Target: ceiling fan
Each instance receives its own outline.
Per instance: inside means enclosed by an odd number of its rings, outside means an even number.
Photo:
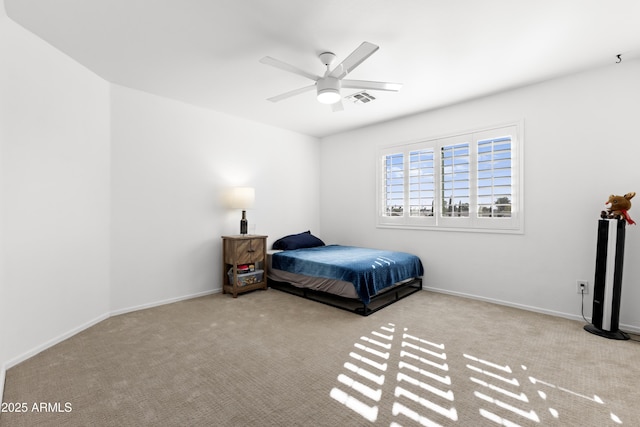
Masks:
[[[330,67],[337,56],[331,52],[320,53],[319,58],[326,67],[324,75],[320,76],[300,69],[294,66],[268,56],[262,58],[260,62],[313,80],[314,84],[297,89],[269,98],[269,101],[276,102],[315,89],[317,93],[317,98],[320,103],[332,105],[332,111],[340,111],[344,109],[341,100],[340,88],[388,91],[399,91],[403,85],[399,83],[394,83],[371,81],[343,79],[380,47],[365,41],[331,71]]]

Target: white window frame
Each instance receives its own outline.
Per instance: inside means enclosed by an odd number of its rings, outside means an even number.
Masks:
[[[487,232],[522,234],[524,220],[523,205],[523,121],[503,125],[499,125],[466,132],[379,147],[377,152],[376,183],[376,209],[377,227],[384,228],[421,229],[454,231]],[[485,217],[478,215],[478,142],[501,137],[511,136],[511,186],[510,190],[511,200],[510,217]],[[442,215],[442,148],[469,142],[469,216],[454,216],[448,217]],[[420,150],[433,150],[434,175],[433,216],[410,216],[409,195],[411,190],[409,184],[409,154]],[[385,157],[394,154],[402,154],[404,162],[404,207],[401,215],[389,216],[385,214]]]

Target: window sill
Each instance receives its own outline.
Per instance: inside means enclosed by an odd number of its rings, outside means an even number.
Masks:
[[[498,234],[508,234],[523,235],[524,231],[522,227],[518,228],[484,228],[462,227],[431,226],[420,226],[404,224],[377,224],[375,228],[384,229],[403,229],[412,230],[433,231],[456,232],[481,233]]]

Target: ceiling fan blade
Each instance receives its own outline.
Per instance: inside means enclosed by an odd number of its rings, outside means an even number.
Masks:
[[[341,79],[343,78],[370,56],[379,49],[379,46],[373,44],[365,41],[357,48],[330,73],[329,76]]]
[[[344,109],[344,107],[341,99],[339,101],[333,104],[331,104],[332,111],[335,112],[343,111]]]
[[[302,76],[310,79],[316,82],[320,77],[289,64],[271,57],[267,56],[258,61],[264,64],[272,66],[276,68]]]
[[[402,83],[379,82],[375,81],[353,80],[342,80],[340,85],[344,88],[359,89],[367,89],[385,91],[399,91],[402,87]]]
[[[307,86],[287,92],[267,99],[270,101],[273,102],[277,102],[296,95],[312,90],[316,88],[315,84]]]

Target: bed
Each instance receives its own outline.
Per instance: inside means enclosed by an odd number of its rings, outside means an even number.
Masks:
[[[366,316],[422,289],[422,276],[424,271],[421,261],[417,256],[403,252],[339,245],[327,245],[308,231],[300,234],[286,236],[274,243],[273,248],[268,254],[267,278],[270,287],[309,299],[327,304]]]

